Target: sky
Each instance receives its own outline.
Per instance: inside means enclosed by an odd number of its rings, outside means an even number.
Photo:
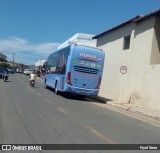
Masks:
[[[50,53],[56,50],[59,45],[77,33],[83,33],[92,34],[96,35],[122,23],[138,15],[145,15],[156,10],[160,9],[160,0],[0,0],[0,52],[6,55],[8,61],[13,61],[13,52],[15,53],[14,60],[16,62],[30,65],[34,65],[35,61],[41,59],[46,59]]]

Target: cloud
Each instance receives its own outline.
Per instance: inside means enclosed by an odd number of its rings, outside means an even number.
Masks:
[[[27,61],[26,59],[28,56],[28,63],[30,63],[41,57],[46,57],[55,50],[57,49],[57,48],[60,44],[58,43],[50,42],[35,44],[30,43],[28,40],[22,38],[14,37],[10,37],[12,38],[4,39],[0,39],[0,52],[4,53],[8,57],[9,57],[9,53],[13,53],[12,52],[16,53],[16,56],[22,59],[21,60],[22,61]],[[18,60],[20,61],[20,59]]]
[[[40,44],[33,46],[32,45],[32,49],[36,52],[34,53],[48,53],[53,52],[53,50],[57,49],[57,47],[61,44],[55,43],[42,43],[44,44]]]
[[[51,43],[53,42],[48,43],[32,44],[28,41],[24,39],[16,37],[13,37],[8,39],[2,40],[0,40],[0,51],[9,51],[20,52],[27,51],[32,52],[37,54],[40,53],[46,53],[50,52],[49,53],[57,48],[60,44],[58,43]]]

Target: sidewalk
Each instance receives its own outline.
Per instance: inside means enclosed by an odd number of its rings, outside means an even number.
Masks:
[[[108,99],[102,98],[104,97],[88,97],[90,98],[98,101],[99,103],[96,104],[99,105],[103,107],[107,107],[110,106],[126,110],[127,111],[142,115],[147,117],[155,119],[159,121],[160,121],[160,111],[156,110],[141,106],[130,103],[118,103],[117,101],[113,101]]]

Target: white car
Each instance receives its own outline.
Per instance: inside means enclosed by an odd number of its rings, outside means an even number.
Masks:
[[[25,75],[29,75],[33,73],[33,70],[31,69],[25,69],[24,72]]]
[[[16,71],[18,72],[16,73],[22,73],[22,69],[20,68],[19,67]]]

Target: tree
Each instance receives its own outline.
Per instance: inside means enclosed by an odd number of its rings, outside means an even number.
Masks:
[[[1,57],[0,58],[0,62],[7,62],[7,60]]]
[[[7,62],[2,62],[1,64],[0,62],[0,66],[6,69],[8,67],[10,67],[10,64],[6,63]]]

